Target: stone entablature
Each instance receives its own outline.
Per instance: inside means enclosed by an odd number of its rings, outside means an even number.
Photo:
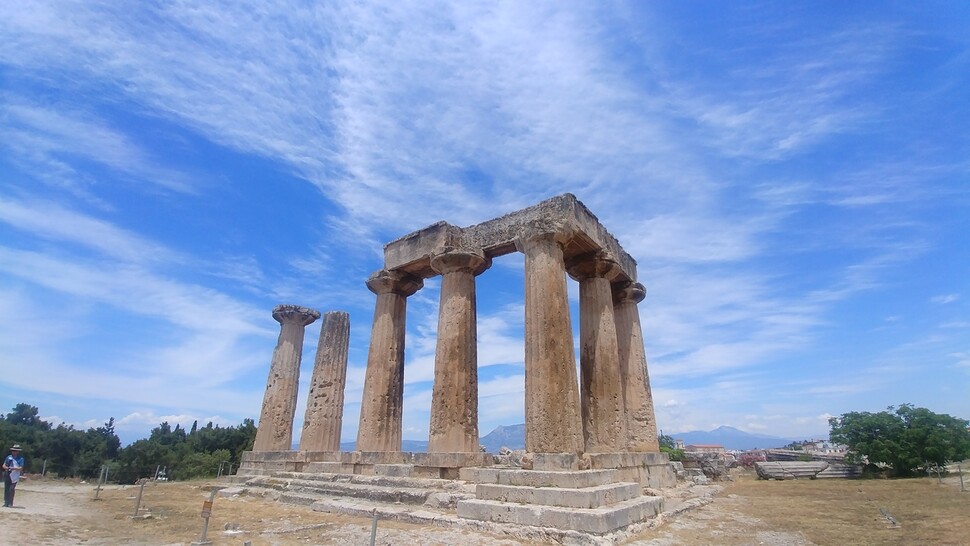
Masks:
[[[603,227],[593,213],[573,195],[566,193],[530,207],[472,226],[461,228],[442,221],[404,236],[385,245],[385,269],[403,271],[422,278],[430,278],[437,274],[431,266],[430,257],[449,248],[473,250],[489,259],[516,252],[516,240],[527,232],[564,234],[563,253],[566,260],[588,253],[598,252],[617,263],[617,269],[611,281],[636,281],[636,262],[620,245],[616,238]]]

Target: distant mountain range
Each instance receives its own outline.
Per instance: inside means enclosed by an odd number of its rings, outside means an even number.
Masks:
[[[501,447],[506,447],[513,450],[525,449],[525,424],[517,424],[519,425],[498,426],[488,434],[480,438],[479,443],[486,448],[489,453],[497,453]]]
[[[720,445],[729,450],[742,450],[778,448],[791,443],[792,439],[748,433],[730,426],[721,426],[710,431],[694,431],[679,433],[667,434],[676,440],[683,440],[685,445],[698,444],[711,444]]]
[[[722,426],[709,431],[696,431],[668,434],[676,440],[683,440],[686,445],[695,444],[719,444],[729,450],[767,449],[781,447],[790,443],[795,439],[749,433],[729,426]],[[497,453],[502,446],[514,450],[525,448],[525,424],[499,426],[486,435],[481,437],[479,442],[490,453]],[[427,452],[428,441],[402,440],[402,450],[408,452]],[[356,442],[345,442],[340,444],[343,451],[354,451]]]

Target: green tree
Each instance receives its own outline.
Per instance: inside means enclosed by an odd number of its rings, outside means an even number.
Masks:
[[[19,403],[13,409],[13,411],[5,416],[5,420],[9,423],[15,425],[21,425],[28,428],[32,428],[42,430],[50,430],[50,425],[39,418],[39,408],[25,403]]]
[[[44,457],[43,452],[37,449],[42,444],[46,435],[51,432],[51,425],[39,417],[39,408],[26,403],[18,403],[11,413],[0,416],[0,448],[5,450],[11,445],[15,443],[22,445],[26,461],[25,470],[29,472],[39,472],[43,464]]]
[[[661,433],[658,438],[660,451],[668,455],[669,460],[674,461],[682,461],[684,456],[684,451],[680,449],[676,449],[676,443],[673,437]]]
[[[970,457],[970,422],[944,414],[937,414],[925,408],[917,408],[908,403],[895,408],[891,406],[885,411],[876,413],[864,412],[851,412],[830,419],[830,440],[848,446],[847,461],[889,466],[895,476],[908,476],[934,466],[941,467],[949,462]]]
[[[63,477],[97,478],[104,464],[108,464],[110,479],[124,483],[130,483],[139,478],[154,476],[156,468],[167,467],[168,475],[177,479],[216,475],[220,464],[229,463],[237,469],[243,452],[252,448],[257,427],[252,419],[245,419],[239,426],[219,427],[210,422],[200,428],[196,422],[188,429],[164,422],[152,430],[149,438],[139,440],[123,449],[115,430],[114,418],[110,418],[103,426],[82,431],[63,423],[55,427],[40,418],[38,408],[26,403],[20,403],[8,414],[0,414],[0,445],[7,446],[17,442],[25,448],[27,472],[40,472],[46,462],[47,472]]]

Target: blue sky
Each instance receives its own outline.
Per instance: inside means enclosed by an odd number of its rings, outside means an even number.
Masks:
[[[970,36],[970,10],[965,3],[455,2],[62,2],[0,3],[0,367],[0,412],[26,400],[51,420],[88,428],[115,417],[122,440],[130,443],[161,422],[234,424],[257,417],[279,326],[269,313],[280,302],[351,313],[351,344],[343,439],[355,439],[374,299],[363,281],[382,264],[382,244],[439,220],[467,226],[569,191],[585,203],[636,259],[649,295],[640,307],[658,422],[668,432],[724,426],[789,437],[825,435],[827,416],[907,402],[970,418]],[[523,280],[521,255],[510,255],[479,277],[480,432],[523,421]],[[426,440],[437,316],[438,281],[409,298],[404,438]],[[307,329],[297,431],[319,331],[319,321]]]

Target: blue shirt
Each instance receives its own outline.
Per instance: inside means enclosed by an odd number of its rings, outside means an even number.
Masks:
[[[23,456],[19,456],[15,457],[11,454],[4,459],[4,464],[8,469],[10,480],[15,483],[19,480],[20,473],[25,463]],[[14,467],[18,467],[15,470]]]

